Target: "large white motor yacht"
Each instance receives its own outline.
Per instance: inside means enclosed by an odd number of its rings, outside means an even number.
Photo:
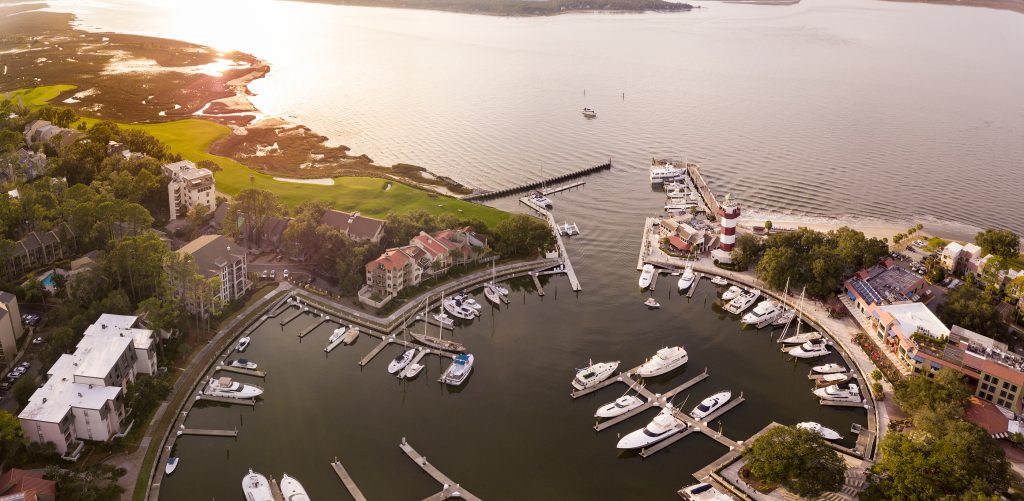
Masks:
[[[788,351],[791,356],[798,358],[815,358],[827,355],[831,352],[827,349],[827,342],[823,339],[814,340],[808,341]]]
[[[661,184],[668,181],[674,181],[680,179],[686,170],[678,168],[671,163],[654,161],[650,168],[650,182],[653,184]]]
[[[417,351],[414,349],[409,349],[396,356],[389,364],[387,370],[389,374],[395,374],[409,365]]]
[[[690,416],[698,420],[704,419],[727,403],[731,398],[731,391],[722,391],[706,398],[696,407],[690,412]]]
[[[452,362],[443,375],[443,382],[449,385],[458,386],[462,384],[471,373],[475,357],[471,354],[459,354],[454,357]]]
[[[754,325],[759,324],[765,321],[774,319],[780,312],[782,307],[780,303],[774,300],[768,299],[760,303],[752,310],[743,316],[741,320],[743,324]]]
[[[283,473],[280,485],[284,501],[311,501],[305,489],[297,479],[286,474]]]
[[[265,476],[250,469],[248,474],[244,475],[242,481],[242,488],[246,501],[274,501],[274,497],[270,485]]]
[[[742,292],[732,300],[725,306],[725,310],[734,314],[738,314],[749,308],[760,297],[761,293],[758,289],[752,289]]]
[[[655,269],[653,265],[645,264],[642,268],[641,274],[639,278],[639,286],[641,289],[645,289],[651,285],[653,278]]]
[[[819,374],[824,374],[843,373],[848,372],[848,369],[844,366],[834,363],[831,363],[813,367],[812,371]]]
[[[637,370],[636,374],[641,377],[652,377],[664,374],[685,364],[688,360],[688,355],[685,349],[679,345],[672,347],[666,347],[658,350],[655,355],[642,364]]]
[[[617,444],[617,448],[622,449],[633,449],[642,448],[654,444],[679,433],[687,428],[688,424],[676,418],[672,413],[674,409],[669,405],[657,415],[648,425],[641,429],[632,432],[621,438]]]
[[[643,405],[644,400],[634,395],[625,395],[599,408],[595,413],[595,418],[612,418],[626,413]]]
[[[329,344],[340,340],[348,329],[345,325],[334,330],[329,338]]]
[[[797,428],[811,431],[819,435],[826,440],[838,440],[842,438],[842,435],[832,429],[826,427],[816,422],[801,422],[796,425]]]
[[[721,299],[727,302],[731,301],[740,295],[743,291],[743,289],[735,285],[729,287],[726,291],[722,293]]]
[[[850,402],[861,402],[861,396],[859,391],[859,387],[856,383],[851,382],[832,385],[827,387],[814,390],[814,394],[820,398],[826,400]]]
[[[572,382],[572,386],[577,390],[582,390],[598,384],[611,376],[618,367],[619,361],[613,362],[605,362],[594,364],[578,370]]]
[[[696,276],[694,275],[692,264],[687,264],[678,282],[678,289],[680,292],[684,291],[688,289],[694,284]]]
[[[207,386],[203,393],[210,396],[244,399],[247,398],[255,398],[263,393],[263,389],[254,385],[244,384],[234,381],[229,377],[222,377],[217,379],[211,378]]]
[[[680,492],[684,499],[691,501],[734,501],[735,498],[719,490],[711,484],[707,483],[698,483],[684,488]]]

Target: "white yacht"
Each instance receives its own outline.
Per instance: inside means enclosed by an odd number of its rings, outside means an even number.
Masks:
[[[281,477],[280,487],[284,501],[311,501],[305,489],[297,479],[285,473]]]
[[[785,325],[789,323],[794,319],[796,315],[795,311],[787,308],[783,308],[783,309],[775,318],[772,322],[772,326],[781,326]]]
[[[830,374],[825,374],[820,376],[817,380],[816,386],[819,387],[828,386],[834,384],[844,383],[851,379],[847,374],[843,373],[834,373]]]
[[[584,107],[582,111],[582,115],[587,118],[596,118],[597,116],[596,111],[591,108],[587,107]]]
[[[848,369],[844,366],[834,363],[831,363],[813,367],[812,371],[819,374],[824,374],[843,373],[848,372]]]
[[[826,340],[822,339],[817,339],[808,341],[788,351],[789,355],[799,358],[814,358],[830,354],[827,346],[828,344]]]
[[[841,434],[816,422],[801,422],[796,425],[797,428],[811,431],[819,435],[826,440],[838,440],[842,438]]]
[[[409,349],[396,356],[389,364],[387,370],[389,374],[396,374],[407,366],[412,360],[416,352],[416,349]]]
[[[577,390],[582,390],[598,384],[611,376],[618,367],[619,361],[613,362],[605,362],[594,364],[578,370],[572,382],[572,386]]]
[[[719,286],[724,286],[728,284],[728,280],[725,278],[721,276],[716,276],[711,279],[712,283]]]
[[[672,413],[674,409],[670,405],[664,409],[645,427],[630,433],[617,442],[617,448],[622,449],[636,449],[645,447],[654,444],[679,433],[687,428],[688,424],[676,418]]]
[[[641,289],[645,289],[651,285],[653,278],[655,270],[654,266],[650,264],[644,264],[642,268],[641,274],[639,278],[639,286]]]
[[[229,377],[222,377],[217,379],[211,378],[203,393],[209,396],[244,399],[249,398],[255,398],[263,393],[263,389],[257,386],[253,385],[244,384],[234,381]]]
[[[790,344],[794,345],[799,344],[803,344],[810,341],[814,341],[822,339],[822,335],[818,332],[809,332],[797,334],[782,339],[781,344]]]
[[[722,293],[721,299],[727,302],[731,301],[740,295],[743,291],[743,289],[735,285],[729,287],[726,291]]]
[[[329,338],[329,343],[334,343],[342,339],[345,333],[349,329],[345,326],[343,326],[334,330],[332,334]]]
[[[454,357],[452,362],[443,375],[443,382],[449,385],[458,386],[462,384],[471,373],[475,357],[471,354],[459,354]]]
[[[731,398],[731,391],[728,390],[717,393],[706,398],[696,407],[690,412],[690,416],[698,420],[704,419],[727,403]]]
[[[478,311],[464,304],[457,299],[451,298],[443,301],[444,310],[452,316],[466,320],[473,320],[479,313]]]
[[[438,313],[431,316],[439,323],[445,328],[451,329],[454,325],[454,322],[443,310]]]
[[[685,349],[679,345],[672,347],[666,347],[658,350],[655,355],[642,364],[637,370],[636,374],[641,377],[652,377],[664,374],[685,364],[688,360],[688,355]]]
[[[595,413],[595,418],[612,418],[626,413],[643,405],[644,400],[634,395],[625,395],[599,408]]]
[[[680,292],[684,291],[688,289],[694,284],[696,276],[695,275],[692,264],[687,264],[677,284]]]
[[[824,400],[851,402],[861,402],[859,387],[856,383],[851,382],[849,383],[843,383],[832,385],[827,387],[814,390],[815,395]]]
[[[678,168],[668,161],[653,161],[650,170],[650,182],[653,184],[661,184],[668,181],[674,181],[679,179],[684,175],[685,169]]]
[[[484,294],[487,300],[497,306],[500,306],[502,302],[501,295],[495,288],[489,284],[484,286]]]
[[[242,488],[246,501],[274,501],[274,497],[270,485],[265,476],[250,469],[249,473],[244,476],[242,480]]]
[[[231,367],[252,370],[256,370],[258,366],[255,362],[252,362],[244,358],[240,358],[230,362],[229,366]]]
[[[538,205],[546,209],[553,209],[553,204],[550,199],[541,192],[537,191],[530,197],[533,202]]]
[[[738,314],[749,308],[760,297],[761,293],[759,290],[753,288],[742,292],[732,300],[725,307],[726,311],[734,314]]]
[[[239,339],[239,340],[236,346],[236,351],[241,352],[245,351],[249,345],[251,341],[250,337],[246,336]]]
[[[681,496],[688,501],[734,501],[735,498],[719,490],[709,483],[700,483],[684,487],[680,492]]]
[[[774,300],[769,299],[761,302],[752,310],[742,317],[741,322],[745,324],[752,325],[760,324],[765,321],[772,320],[778,315],[782,307],[780,303]]]
[[[406,368],[402,373],[401,377],[405,379],[410,379],[414,378],[423,370],[425,366],[420,363],[412,362]]]

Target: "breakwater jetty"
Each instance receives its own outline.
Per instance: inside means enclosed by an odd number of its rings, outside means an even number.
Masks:
[[[472,201],[484,201],[508,196],[542,188],[550,184],[571,180],[597,173],[606,170],[610,170],[612,166],[611,162],[602,164],[570,172],[565,174],[538,181],[528,183],[512,187],[486,192],[473,194],[462,197],[463,200]]]

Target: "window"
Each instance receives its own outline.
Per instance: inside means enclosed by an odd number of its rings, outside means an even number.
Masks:
[[[1006,407],[1006,403],[1003,399],[999,399],[996,404],[1002,407]]]
[[[1001,390],[999,394],[1000,397],[1005,398],[1007,397],[1007,393],[1005,390]]]
[[[987,374],[985,374],[983,378],[983,380],[987,382],[990,381],[990,376]]]
[[[1012,392],[1016,392],[1018,389],[1017,385],[1014,384],[1010,386],[1010,391]]]
[[[1010,384],[1007,382],[1005,380],[1002,384],[1002,387],[1005,389],[1009,388]]]

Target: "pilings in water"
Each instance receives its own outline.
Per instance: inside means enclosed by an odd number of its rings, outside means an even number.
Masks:
[[[611,162],[575,171],[543,180],[524,184],[516,186],[488,192],[475,194],[462,197],[463,200],[472,201],[482,201],[494,199],[541,188],[551,183],[555,183],[589,175],[605,170],[611,170]],[[556,189],[549,190],[548,194],[578,186],[583,183],[577,183],[577,184]]]

